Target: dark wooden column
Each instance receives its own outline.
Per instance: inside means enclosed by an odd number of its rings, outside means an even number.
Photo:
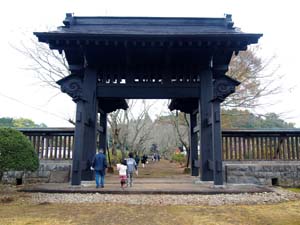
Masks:
[[[84,149],[86,149],[85,143],[84,141],[85,137],[87,112],[87,106],[86,108],[87,101],[87,97],[84,90],[88,83],[83,80],[81,75],[82,71],[76,71],[77,73],[68,76],[62,79],[57,82],[61,87],[62,92],[69,94],[73,100],[76,104],[76,121],[74,139],[74,150],[72,153],[72,168],[71,185],[80,185],[81,183],[83,165],[82,162],[84,154]]]
[[[203,181],[213,181],[213,169],[211,165],[213,158],[212,132],[212,128],[211,119],[212,109],[211,102],[213,95],[213,88],[212,73],[210,69],[201,71],[200,84],[200,93],[199,112],[200,120],[199,118],[200,124],[200,152],[201,160],[200,171],[201,175],[200,179]]]
[[[82,168],[81,164],[82,156],[82,152],[84,148],[83,142],[84,136],[84,123],[83,119],[84,115],[84,103],[83,99],[78,99],[76,106],[76,122],[74,138],[74,150],[72,154],[72,167],[71,184],[74,185],[80,185],[81,183],[81,168]]]
[[[97,86],[97,75],[95,70],[88,68],[86,68],[84,73],[83,86],[84,97],[86,101],[84,103],[84,116],[85,114],[84,123],[84,137],[83,141],[82,162],[83,167],[82,170],[82,180],[92,180],[94,179],[93,175],[93,171],[90,170],[91,163],[96,151],[97,119],[97,96],[96,92]]]
[[[212,112],[213,117],[212,122],[213,151],[213,172],[214,184],[217,185],[223,185],[222,164],[222,143],[221,124],[221,120],[220,103],[222,102],[217,99],[214,99],[212,103]]]
[[[195,127],[197,127],[197,114],[195,113],[190,113],[190,153],[191,171],[191,175],[193,176],[197,176],[199,175],[198,156],[198,134],[195,130],[194,132]]]
[[[240,84],[239,82],[223,74],[227,71],[227,65],[223,66],[217,65],[219,66],[215,66],[214,71],[213,94],[211,110],[212,108],[212,124],[213,136],[212,134],[213,140],[213,165],[214,185],[223,185],[222,160],[222,145],[221,122],[221,114],[220,105],[225,99],[228,96],[235,91],[235,87]]]
[[[107,113],[100,111],[100,131],[99,144],[99,148],[104,150],[105,154],[106,153],[107,147]]]

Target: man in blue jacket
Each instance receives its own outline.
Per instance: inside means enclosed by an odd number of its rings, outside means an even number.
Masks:
[[[106,157],[103,152],[104,152],[103,149],[99,149],[98,153],[95,156],[93,160],[92,166],[93,167],[91,168],[95,170],[95,174],[96,188],[99,188],[101,185],[101,188],[104,188],[104,183],[105,171],[107,167],[107,164]],[[100,183],[99,181],[100,178]]]

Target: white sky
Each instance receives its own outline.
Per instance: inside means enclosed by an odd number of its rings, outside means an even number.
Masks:
[[[0,51],[1,68],[0,77],[0,117],[23,117],[32,119],[37,123],[45,123],[49,126],[54,127],[72,126],[62,118],[74,118],[75,110],[75,105],[67,95],[61,94],[52,98],[58,91],[41,85],[33,72],[24,70],[28,61],[10,46],[18,46],[25,36],[30,36],[35,31],[46,31],[49,27],[54,28],[61,25],[66,13],[70,12],[78,16],[129,16],[194,17],[222,17],[224,13],[231,14],[236,27],[240,27],[244,32],[263,33],[260,43],[264,51],[264,58],[276,54],[281,74],[285,75],[285,79],[282,83],[283,93],[265,101],[271,101],[273,105],[257,109],[256,111],[282,113],[282,117],[290,122],[295,122],[300,128],[300,108],[298,104],[300,97],[300,77],[298,66],[300,62],[300,47],[299,43],[300,37],[299,13],[300,9],[298,2],[293,0],[277,0],[269,1],[253,0],[249,1],[233,0],[212,0],[208,1],[192,0],[153,0],[149,1],[135,0],[108,0],[104,1],[72,0],[65,0],[37,1],[31,0],[21,1],[12,0],[8,1],[1,1],[0,6]],[[43,109],[42,111],[33,108]]]

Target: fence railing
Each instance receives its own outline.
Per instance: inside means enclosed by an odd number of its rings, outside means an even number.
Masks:
[[[32,143],[39,156],[40,159],[72,159],[72,155],[74,142],[74,128],[29,128],[27,129],[19,129],[23,134],[27,136]]]
[[[224,130],[222,133],[222,138],[223,160],[300,160],[300,130],[296,129],[290,130]]]
[[[222,142],[223,160],[238,160],[242,161],[253,160],[300,160],[300,129],[294,129],[290,130],[222,130]],[[72,155],[74,143],[74,128],[35,128],[31,129],[18,129],[22,132],[30,139],[39,155],[39,159],[72,159]]]

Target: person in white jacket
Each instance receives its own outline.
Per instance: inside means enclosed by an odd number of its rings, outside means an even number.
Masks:
[[[126,160],[123,160],[122,163],[118,164],[117,165],[117,170],[119,171],[119,175],[121,187],[124,191],[124,186],[127,182],[127,169]]]

